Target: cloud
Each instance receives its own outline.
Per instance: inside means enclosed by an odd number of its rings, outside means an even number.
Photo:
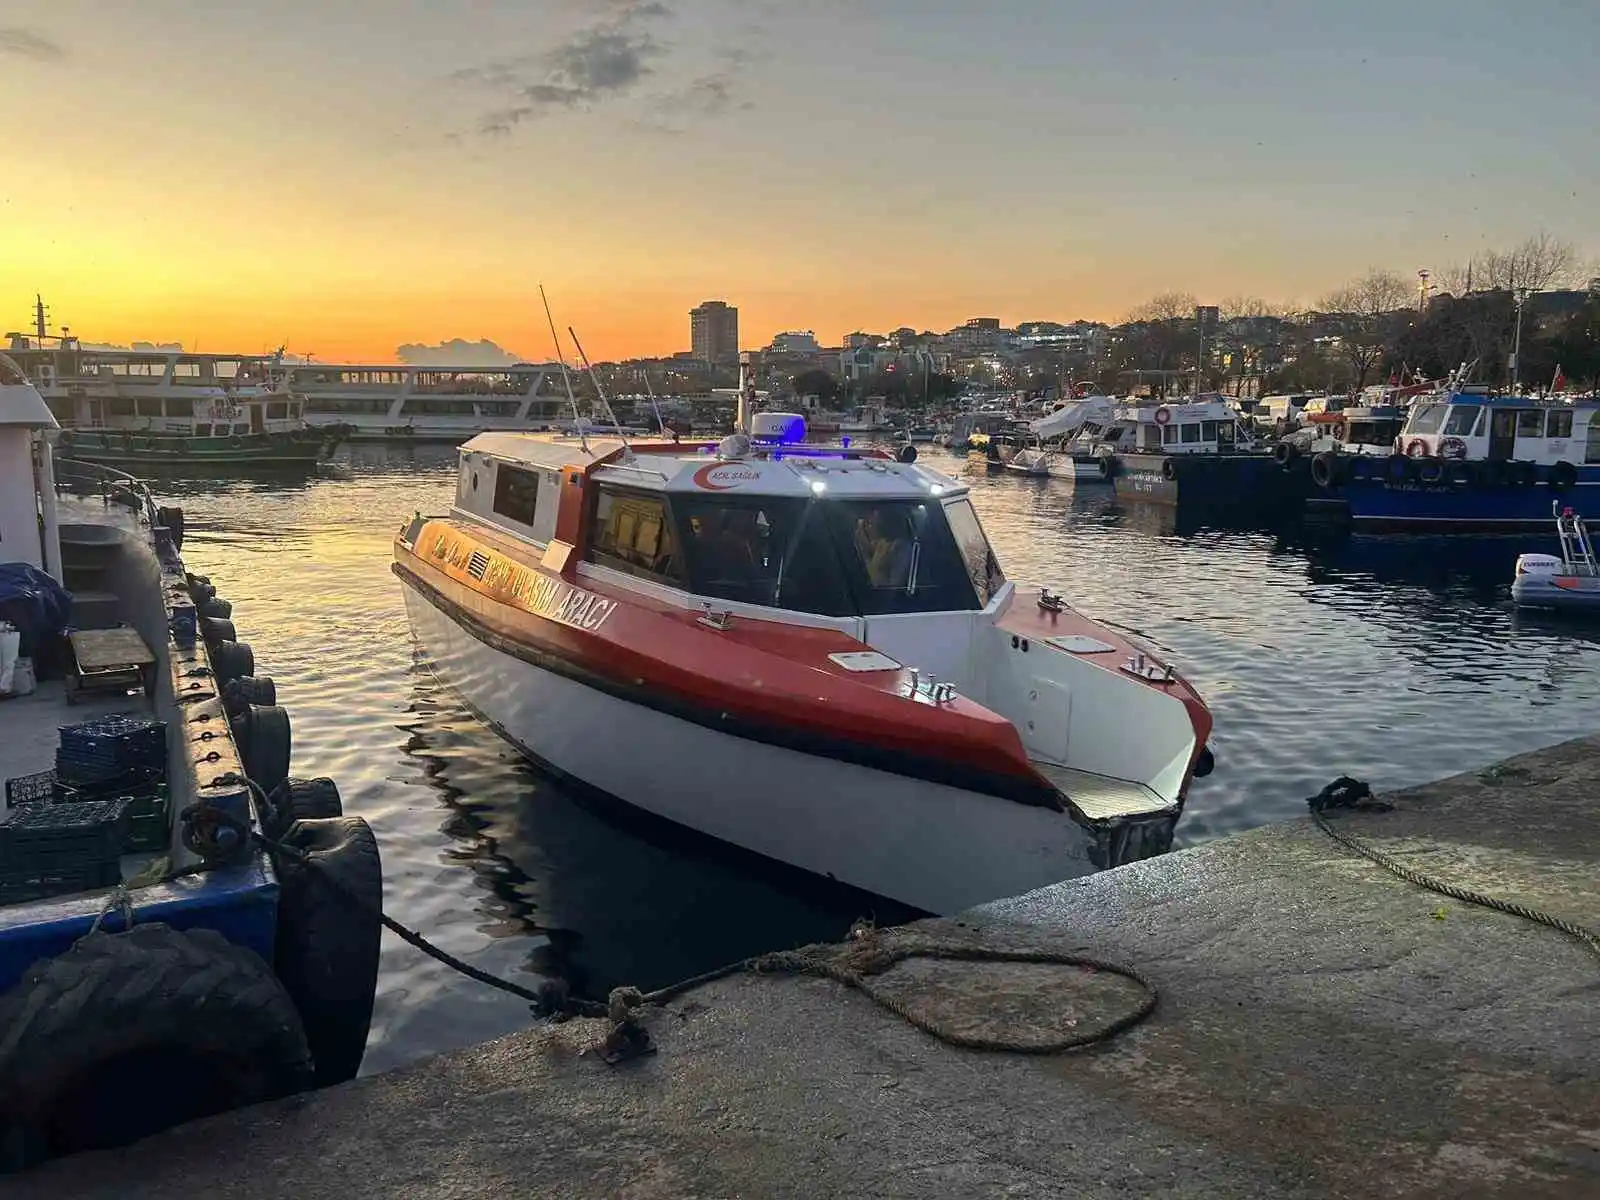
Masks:
[[[0,54],[6,54],[43,62],[62,61],[68,56],[65,47],[37,32],[21,26],[0,26]]]
[[[556,112],[590,108],[601,102],[627,95],[655,70],[653,62],[663,57],[667,48],[641,24],[670,17],[671,10],[654,0],[590,0],[584,7],[594,14],[590,23],[544,53],[494,59],[480,66],[460,69],[450,76],[455,83],[479,87],[498,94],[504,102],[481,117],[478,130],[486,134],[506,134],[522,122]]]
[[[452,338],[437,344],[403,344],[396,348],[396,356],[401,362],[411,365],[466,367],[497,367],[528,361],[523,357],[486,338],[474,342],[459,338]]]

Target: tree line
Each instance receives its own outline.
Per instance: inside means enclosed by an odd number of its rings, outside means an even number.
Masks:
[[[1600,384],[1600,280],[1589,280],[1585,291],[1573,291],[1586,275],[1571,243],[1541,232],[1507,249],[1490,251],[1424,278],[1374,268],[1327,294],[1310,310],[1274,305],[1253,297],[1232,297],[1219,304],[1215,328],[1201,328],[1193,295],[1176,291],[1155,297],[1128,315],[1103,359],[1091,365],[1096,383],[1105,391],[1124,391],[1142,384],[1158,395],[1190,390],[1198,363],[1202,388],[1230,392],[1352,391],[1389,380],[1438,380],[1463,367],[1475,382],[1510,383],[1521,307],[1521,343],[1515,371],[1524,387],[1549,387],[1558,368],[1570,385],[1587,390]]]

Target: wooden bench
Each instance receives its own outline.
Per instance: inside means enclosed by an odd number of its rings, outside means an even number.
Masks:
[[[67,703],[74,703],[78,691],[119,690],[123,692],[141,688],[147,696],[153,694],[155,656],[137,632],[130,628],[76,630],[69,637],[72,654],[65,681]]]

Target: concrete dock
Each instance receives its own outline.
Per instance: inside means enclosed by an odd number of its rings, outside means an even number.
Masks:
[[[1600,1197],[1600,956],[1559,931],[1422,890],[1337,846],[1307,819],[1252,832],[882,937],[1012,948],[1075,949],[1135,966],[1160,988],[1160,1005],[1147,1021],[1091,1048],[1042,1057],[952,1049],[853,990],[816,977],[740,975],[702,987],[648,1016],[657,1054],[610,1068],[594,1052],[606,1023],[583,1020],[531,1031],[325,1092],[207,1121],[124,1150],[81,1157],[0,1182],[6,1197],[260,1197],[749,1196]],[[1338,814],[1332,821],[1418,870],[1600,928],[1600,738],[1590,738],[1389,797],[1393,812]],[[1090,1026],[1137,998],[1121,977],[1058,966],[970,964],[918,959],[875,977],[912,1009],[965,1029],[1025,1038]]]

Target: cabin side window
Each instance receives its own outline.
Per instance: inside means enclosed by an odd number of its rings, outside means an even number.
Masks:
[[[1470,436],[1480,413],[1479,405],[1453,405],[1443,427],[1443,433],[1448,436],[1463,437]]]
[[[979,607],[976,591],[939,504],[923,501],[829,501],[836,545],[851,564],[849,570],[860,613],[866,616],[914,612],[970,610]]]
[[[1546,437],[1552,439],[1565,439],[1571,437],[1572,429],[1572,414],[1571,410],[1553,409],[1547,413]]]
[[[1005,582],[1005,577],[983,531],[976,513],[968,499],[963,498],[949,502],[945,505],[946,516],[980,605],[985,607]]]
[[[287,419],[289,406],[287,402],[277,401],[266,404],[266,418],[270,420],[280,420]]]
[[[1197,423],[1186,423],[1181,426],[1181,441],[1186,444],[1195,444],[1201,442],[1201,426]]]
[[[593,563],[676,587],[683,583],[683,567],[662,495],[599,484],[593,526],[586,559]]]
[[[1600,463],[1600,420],[1592,417],[1587,427],[1586,438],[1585,463]]]
[[[853,615],[854,608],[818,502],[783,498],[742,499],[675,495],[672,506],[685,549],[691,587],[698,594],[732,601],[829,616]]]
[[[139,397],[136,401],[136,411],[138,416],[145,417],[161,417],[163,413],[163,404],[161,399],[157,397]]]
[[[535,519],[539,481],[538,473],[500,462],[496,467],[492,508],[494,513],[522,525],[531,526]]]
[[[1518,413],[1516,428],[1516,438],[1542,438],[1544,434],[1544,411],[1537,409],[1530,409]]]

